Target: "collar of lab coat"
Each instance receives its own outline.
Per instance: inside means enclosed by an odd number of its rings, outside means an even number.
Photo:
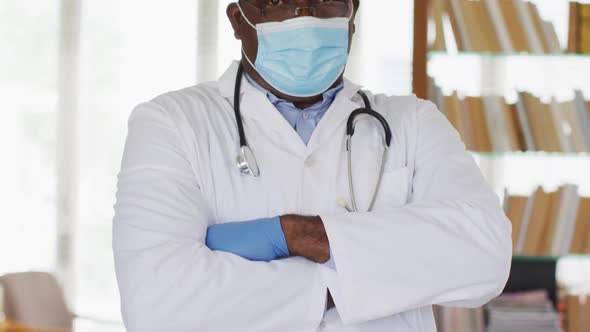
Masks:
[[[331,137],[336,129],[346,120],[353,110],[364,106],[361,97],[352,99],[362,87],[355,84],[344,78],[344,87],[338,94],[327,112],[317,126],[307,146],[267,98],[264,93],[249,83],[247,79],[243,76],[241,87],[241,97],[240,101],[242,117],[267,122],[266,128],[270,128],[273,133],[269,139],[275,139],[282,136],[280,142],[283,147],[288,149],[303,157],[307,156],[317,149],[323,142]],[[235,86],[235,80],[239,63],[235,60],[218,81],[219,93],[233,105],[233,101]]]

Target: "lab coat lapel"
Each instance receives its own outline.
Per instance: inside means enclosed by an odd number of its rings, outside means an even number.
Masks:
[[[254,143],[262,137],[278,146],[283,150],[303,158],[307,147],[295,131],[263,93],[249,83],[245,77],[242,77],[240,105],[242,118],[246,133],[246,138],[253,149],[255,149]],[[234,61],[226,71],[219,79],[218,84],[220,94],[228,100],[233,108],[235,82],[239,61]]]
[[[307,153],[309,156],[335,135],[346,136],[346,131],[345,122],[353,111],[359,108],[364,107],[362,103],[362,99],[358,98],[353,99],[358,91],[360,90],[360,86],[356,85],[345,79],[343,90],[339,93],[329,109],[318,124],[313,133],[307,148]],[[354,100],[360,100],[358,102]]]
[[[242,114],[246,128],[250,128],[251,130],[246,129],[246,135],[251,138],[253,145],[256,139],[262,139],[268,141],[283,150],[303,158],[305,154],[306,146],[301,138],[288,122],[262,92],[257,90],[244,93],[241,103]]]

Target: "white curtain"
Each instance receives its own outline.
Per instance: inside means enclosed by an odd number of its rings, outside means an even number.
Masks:
[[[2,0],[0,7],[0,94],[3,105],[0,120],[0,273],[33,270],[53,271],[61,277],[75,312],[120,320],[118,294],[113,268],[111,245],[111,223],[117,174],[126,133],[126,120],[133,106],[168,91],[192,85],[199,81],[216,79],[232,61],[240,56],[240,45],[233,37],[225,12],[228,0],[172,0],[168,1],[120,0]],[[413,1],[363,0],[348,76],[371,90],[392,94],[406,94],[411,92],[412,19]]]

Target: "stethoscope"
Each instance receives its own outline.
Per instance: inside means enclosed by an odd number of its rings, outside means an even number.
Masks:
[[[370,102],[366,94],[361,89],[357,92],[363,100],[365,107],[354,110],[350,115],[347,122],[346,131],[346,141],[348,172],[348,181],[352,207],[349,207],[344,199],[338,199],[337,203],[349,212],[358,212],[353,183],[352,168],[352,138],[355,132],[355,120],[357,116],[364,114],[369,115],[380,122],[383,128],[385,134],[384,139],[384,146],[378,178],[369,206],[368,211],[372,210],[374,206],[384,172],[387,156],[387,152],[392,140],[392,132],[386,119],[380,114],[372,109]],[[241,174],[256,177],[260,177],[260,171],[255,157],[247,142],[243,126],[240,108],[240,99],[241,83],[243,75],[243,66],[240,62],[237,73],[236,78],[234,94],[234,111],[238,129],[240,144],[240,152],[237,158],[237,166]]]

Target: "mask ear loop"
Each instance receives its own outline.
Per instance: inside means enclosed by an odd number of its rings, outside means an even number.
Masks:
[[[349,7],[351,8],[351,12],[348,18],[349,23],[352,19],[354,15],[354,13],[355,13],[353,0],[349,0]]]
[[[243,48],[244,47],[241,47],[241,51],[243,55],[252,68],[256,70],[257,72],[257,68],[256,67],[252,62],[248,56]]]
[[[257,30],[256,26],[253,24],[251,22],[245,14],[240,5],[239,2],[236,2],[236,4],[239,9],[242,16],[248,24],[249,25],[255,30]]]
[[[256,26],[252,24],[250,20],[248,19],[240,5],[239,2],[236,2],[236,4],[239,9],[242,16],[247,23],[251,27],[255,30],[257,30]],[[256,67],[252,62],[246,53],[242,45],[241,50],[241,51],[244,57],[250,65],[255,70],[257,71]]]

